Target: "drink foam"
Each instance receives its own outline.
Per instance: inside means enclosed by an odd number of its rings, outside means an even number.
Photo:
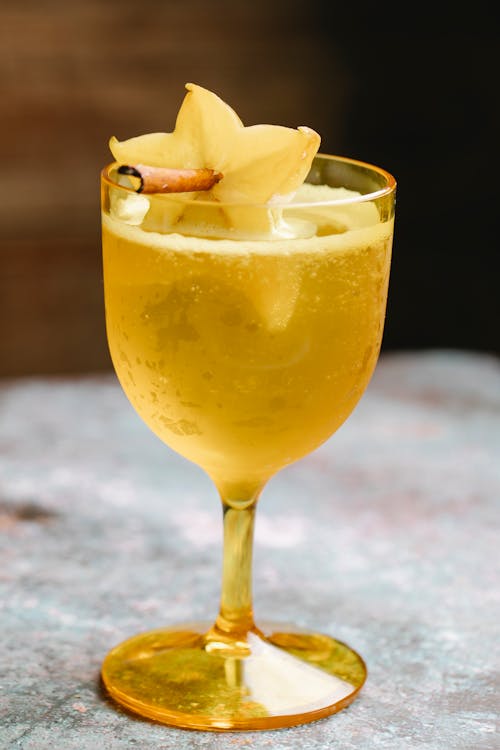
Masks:
[[[111,200],[110,212],[102,215],[103,226],[113,234],[127,241],[159,250],[232,254],[276,254],[325,252],[325,250],[342,252],[388,240],[392,233],[392,221],[381,222],[377,207],[373,201],[363,201],[361,194],[341,188],[332,188],[328,186],[304,184],[287,205],[260,208],[270,216],[242,215],[241,211],[256,210],[238,207],[221,207],[192,202],[188,206],[198,211],[199,223],[183,221],[181,231],[154,231],[155,222],[146,222],[150,198],[133,194]],[[232,220],[242,219],[243,224],[254,218],[267,222],[267,233],[263,236],[237,228],[237,222],[229,229],[206,221],[207,215],[220,211],[230,212]],[[177,212],[181,202],[178,198],[176,203],[163,203],[166,209]],[[180,227],[178,222],[169,228]]]

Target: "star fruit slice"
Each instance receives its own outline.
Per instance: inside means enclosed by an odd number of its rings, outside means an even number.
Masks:
[[[188,83],[185,97],[179,110],[174,131],[170,133],[153,133],[135,137],[121,142],[112,136],[109,146],[116,161],[123,164],[144,164],[157,167],[184,168],[208,168],[222,173],[223,177],[204,197],[222,202],[263,204],[294,192],[304,182],[320,143],[320,136],[308,127],[291,128],[273,125],[257,125],[245,127],[234,110],[214,93],[193,83]]]

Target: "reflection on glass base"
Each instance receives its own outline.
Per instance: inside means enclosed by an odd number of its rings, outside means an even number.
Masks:
[[[328,716],[348,706],[356,696],[366,679],[366,667],[360,656],[344,644],[328,636],[270,623],[264,627],[236,636],[228,636],[205,623],[196,623],[139,634],[115,647],[105,658],[102,668],[104,686],[115,701],[133,712],[162,723],[187,728],[205,730],[252,730],[285,727],[306,723]]]

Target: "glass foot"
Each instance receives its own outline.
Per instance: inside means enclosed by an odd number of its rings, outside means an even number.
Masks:
[[[205,623],[196,623],[140,634],[118,645],[106,656],[102,668],[104,686],[115,701],[141,716],[174,726],[203,730],[254,730],[293,726],[326,717],[349,705],[356,696],[366,679],[366,667],[360,656],[346,645],[327,636],[271,623],[238,636],[229,637]]]

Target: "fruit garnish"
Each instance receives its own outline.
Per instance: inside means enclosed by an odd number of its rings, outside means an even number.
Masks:
[[[320,143],[320,136],[308,127],[291,128],[273,125],[257,125],[245,127],[235,111],[214,93],[193,83],[187,83],[187,92],[178,113],[174,131],[170,133],[153,133],[139,136],[120,142],[114,137],[110,138],[109,146],[115,160],[122,165],[143,165],[178,170],[209,169],[224,176],[208,190],[209,197],[220,202],[265,204],[272,199],[274,204],[282,196],[289,196],[304,182]],[[196,192],[196,188],[187,188]]]

